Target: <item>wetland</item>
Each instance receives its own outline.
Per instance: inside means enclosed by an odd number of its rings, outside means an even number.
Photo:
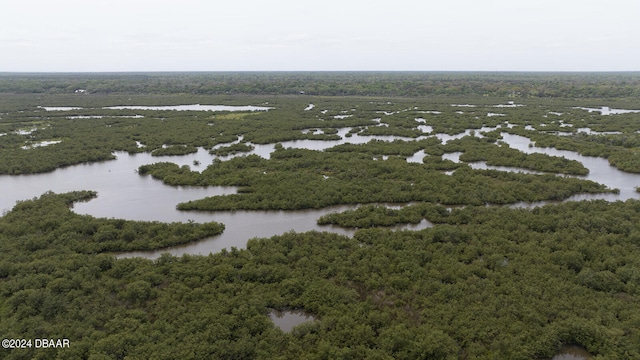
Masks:
[[[8,338],[64,336],[79,344],[72,349],[30,349],[21,354],[0,349],[0,357],[117,358],[133,357],[158,358],[194,357],[239,358],[402,358],[467,359],[471,358],[558,359],[592,355],[605,358],[637,358],[639,345],[640,240],[640,119],[638,98],[630,96],[640,78],[630,73],[622,85],[617,74],[547,74],[379,74],[373,82],[369,73],[320,74],[277,74],[252,75],[252,90],[243,74],[149,74],[145,91],[130,92],[139,82],[122,75],[117,82],[106,77],[0,75],[0,247],[0,329]],[[50,87],[38,92],[23,91],[35,81]],[[208,93],[192,84],[209,82]],[[91,84],[112,87],[106,94]],[[522,92],[545,88],[548,94]],[[229,87],[216,91],[223,80]],[[576,83],[585,90],[575,94]]]

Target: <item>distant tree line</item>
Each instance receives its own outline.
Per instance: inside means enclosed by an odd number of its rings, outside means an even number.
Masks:
[[[636,97],[640,95],[640,73],[632,72],[606,73],[544,73],[512,72],[188,72],[184,73],[68,73],[56,74],[0,73],[0,93],[46,93],[55,94],[86,93],[115,94],[119,93],[142,94],[243,94],[276,95],[373,96],[477,95],[554,98]]]

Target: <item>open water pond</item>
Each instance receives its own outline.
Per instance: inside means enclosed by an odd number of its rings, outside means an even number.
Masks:
[[[582,347],[578,346],[566,346],[561,349],[559,353],[554,356],[551,360],[587,360],[593,358],[592,354]]]
[[[308,322],[314,321],[316,319],[314,317],[303,312],[291,310],[287,311],[281,311],[273,310],[269,315],[274,324],[284,332],[291,332],[295,326]]]

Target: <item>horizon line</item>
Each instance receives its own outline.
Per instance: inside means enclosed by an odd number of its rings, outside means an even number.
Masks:
[[[0,71],[1,75],[12,74],[140,74],[195,73],[555,73],[576,74],[599,73],[640,73],[640,70],[129,70],[115,71],[111,70],[109,71]]]

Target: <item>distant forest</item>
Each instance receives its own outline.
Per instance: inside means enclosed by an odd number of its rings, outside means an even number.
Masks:
[[[567,72],[351,72],[201,72],[183,73],[0,73],[0,93],[26,94],[31,93],[63,94],[81,92],[104,94],[179,94],[212,95],[230,94],[285,95],[300,94],[330,96],[422,96],[444,95],[448,96],[465,95],[558,98],[624,98],[640,96],[640,72],[603,72],[599,73]]]

